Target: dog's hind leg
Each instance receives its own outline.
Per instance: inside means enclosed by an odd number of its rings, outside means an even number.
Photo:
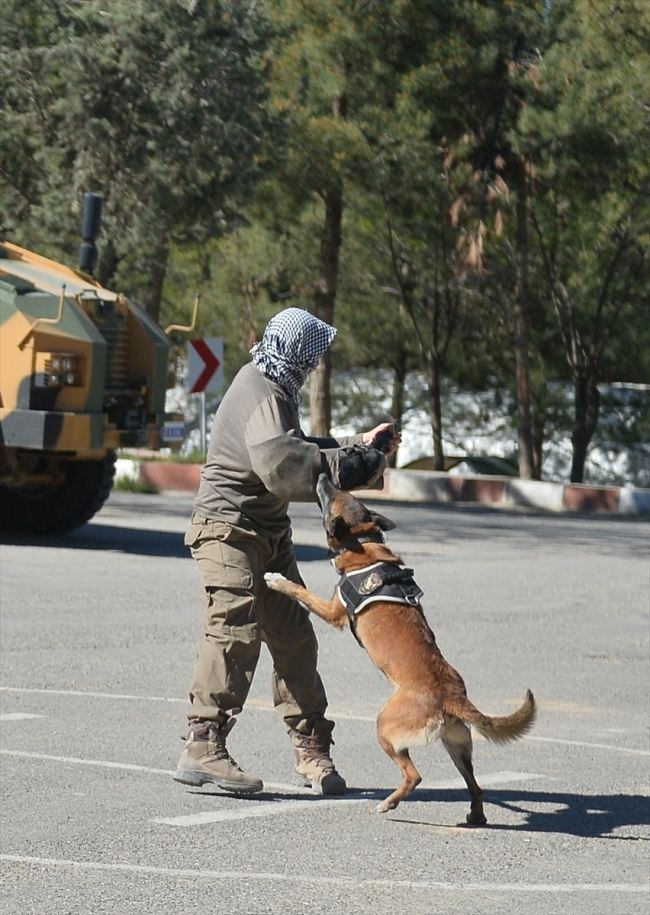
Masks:
[[[413,745],[424,742],[417,731],[414,735],[405,720],[403,712],[408,712],[401,700],[399,690],[386,704],[380,713],[377,722],[377,734],[379,743],[386,753],[399,767],[403,777],[403,781],[399,788],[377,806],[377,811],[383,813],[396,808],[401,801],[414,790],[421,781],[421,776],[410,758],[407,741],[410,736]]]
[[[470,812],[466,818],[468,823],[474,825],[483,825],[487,823],[483,808],[483,793],[474,776],[472,760],[472,740],[470,728],[458,719],[450,719],[446,717],[440,737],[453,762],[467,784],[470,795]]]

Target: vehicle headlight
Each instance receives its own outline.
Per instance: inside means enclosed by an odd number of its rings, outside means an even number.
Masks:
[[[38,352],[36,355],[35,378],[34,382],[37,387],[70,386],[78,386],[83,384],[80,361],[80,357],[74,354],[64,353],[48,353]]]

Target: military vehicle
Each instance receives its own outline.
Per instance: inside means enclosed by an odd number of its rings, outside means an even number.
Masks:
[[[141,306],[102,286],[91,276],[98,256],[95,241],[99,233],[101,197],[86,194],[79,270],[75,270],[9,243],[0,242],[0,529],[13,532],[59,534],[81,526],[101,508],[112,488],[118,447],[157,449],[164,447],[178,448],[182,442],[183,416],[165,414],[165,393],[168,386],[169,344],[166,335]]]

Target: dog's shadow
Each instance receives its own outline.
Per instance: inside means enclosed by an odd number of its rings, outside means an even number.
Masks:
[[[641,795],[589,795],[519,790],[498,790],[490,789],[485,792],[486,815],[488,819],[487,829],[518,832],[556,833],[588,838],[604,838],[625,841],[650,841],[650,835],[641,834],[618,836],[613,833],[619,828],[650,826],[650,797]],[[404,800],[396,810],[380,816],[387,821],[414,826],[437,828],[462,826],[471,830],[477,827],[451,821],[444,813],[451,803],[467,803],[469,797],[460,789],[433,789],[419,788]],[[277,794],[266,790],[246,797],[247,802],[260,802],[298,800],[308,804],[324,800],[319,795],[302,792]],[[345,796],[339,799],[343,806],[346,801],[381,801],[392,792],[386,790],[349,788]],[[409,808],[414,803],[430,804],[431,816],[426,820],[409,817]],[[521,815],[521,821],[516,823],[500,823],[496,807]],[[224,797],[224,792],[203,788],[189,793]]]
[[[650,797],[641,795],[589,795],[519,790],[498,790],[490,789],[485,791],[484,799],[488,824],[486,828],[494,830],[567,834],[579,837],[616,839],[626,841],[650,841],[650,834],[617,836],[613,833],[620,827],[650,826]],[[418,820],[399,816],[399,812],[406,813],[408,801],[438,803],[464,800],[463,791],[436,789],[421,789],[415,791],[390,817],[391,821],[438,828],[441,822]],[[522,821],[515,823],[499,823],[496,807],[522,815]],[[436,807],[436,816],[443,808]]]

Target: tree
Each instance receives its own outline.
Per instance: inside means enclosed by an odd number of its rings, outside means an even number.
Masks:
[[[30,221],[52,236],[70,227],[85,189],[103,193],[105,215],[98,276],[103,283],[112,282],[120,264],[141,272],[147,307],[157,319],[171,243],[204,243],[236,224],[241,207],[264,166],[265,136],[273,125],[266,107],[268,25],[254,5],[232,0],[129,0],[107,4],[91,0],[79,3],[54,0],[48,7],[49,29],[40,28],[41,3],[10,1],[4,23],[11,37],[3,49],[4,103],[13,122],[2,139],[11,148],[15,129],[34,138],[22,143],[35,178],[26,186],[16,168],[8,175],[13,185],[13,213],[17,212],[16,200],[26,194]],[[25,30],[31,40],[23,47]]]
[[[369,42],[375,47],[375,72],[365,84],[364,128],[371,153],[375,190],[383,196],[388,216],[387,246],[404,306],[412,318],[427,370],[436,468],[443,469],[441,386],[447,355],[464,304],[475,303],[476,274],[483,272],[486,247],[491,237],[487,222],[492,217],[498,234],[510,208],[503,203],[511,185],[515,189],[516,257],[511,296],[515,315],[513,339],[517,365],[519,455],[521,476],[531,476],[533,471],[528,359],[528,242],[526,165],[513,147],[509,134],[520,115],[529,63],[524,34],[539,28],[541,3],[492,1],[424,4],[421,0],[378,1],[365,6],[379,16],[368,16],[364,24]]]
[[[432,427],[435,470],[445,470],[442,424],[442,378],[447,365],[447,354],[459,320],[462,296],[461,280],[454,268],[454,253],[443,217],[438,224],[438,232],[434,235],[430,228],[419,237],[423,240],[419,245],[408,244],[395,231],[389,211],[386,212],[386,235],[390,258],[401,304],[411,320],[426,371],[430,418]]]
[[[597,0],[579,0],[558,9],[554,41],[546,52],[538,101],[523,115],[523,139],[538,150],[537,191],[532,213],[541,271],[557,321],[562,346],[574,388],[573,456],[570,480],[582,483],[589,444],[597,427],[600,405],[599,383],[607,378],[618,381],[612,361],[617,339],[630,321],[638,327],[648,326],[650,293],[648,267],[650,216],[650,164],[646,153],[650,143],[649,93],[650,81],[650,9],[645,2],[613,5]]]
[[[349,184],[346,211],[346,241],[341,260],[337,327],[339,331],[333,356],[335,367],[376,369],[373,391],[374,402],[368,404],[366,421],[369,426],[393,418],[403,420],[406,407],[406,384],[408,373],[421,367],[422,361],[411,320],[403,307],[382,233],[378,231],[383,215],[382,201],[364,188]],[[385,404],[386,394],[390,394],[389,406],[384,406],[378,413],[377,400],[381,397]],[[390,388],[386,387],[382,370],[390,375]],[[389,457],[389,465],[395,466],[397,455]]]
[[[351,80],[358,77],[354,65],[358,58],[358,21],[365,15],[362,7],[351,6],[346,0],[276,0],[270,4],[280,37],[276,47],[275,62],[274,101],[284,116],[288,137],[284,166],[278,173],[278,181],[297,206],[310,206],[315,197],[323,207],[317,266],[314,271],[313,290],[313,309],[319,318],[334,325],[345,202],[345,183],[365,156],[363,137],[358,124],[359,110],[350,103]],[[331,401],[330,384],[332,357],[328,350],[310,380],[311,424],[313,434],[328,435],[331,423]]]

